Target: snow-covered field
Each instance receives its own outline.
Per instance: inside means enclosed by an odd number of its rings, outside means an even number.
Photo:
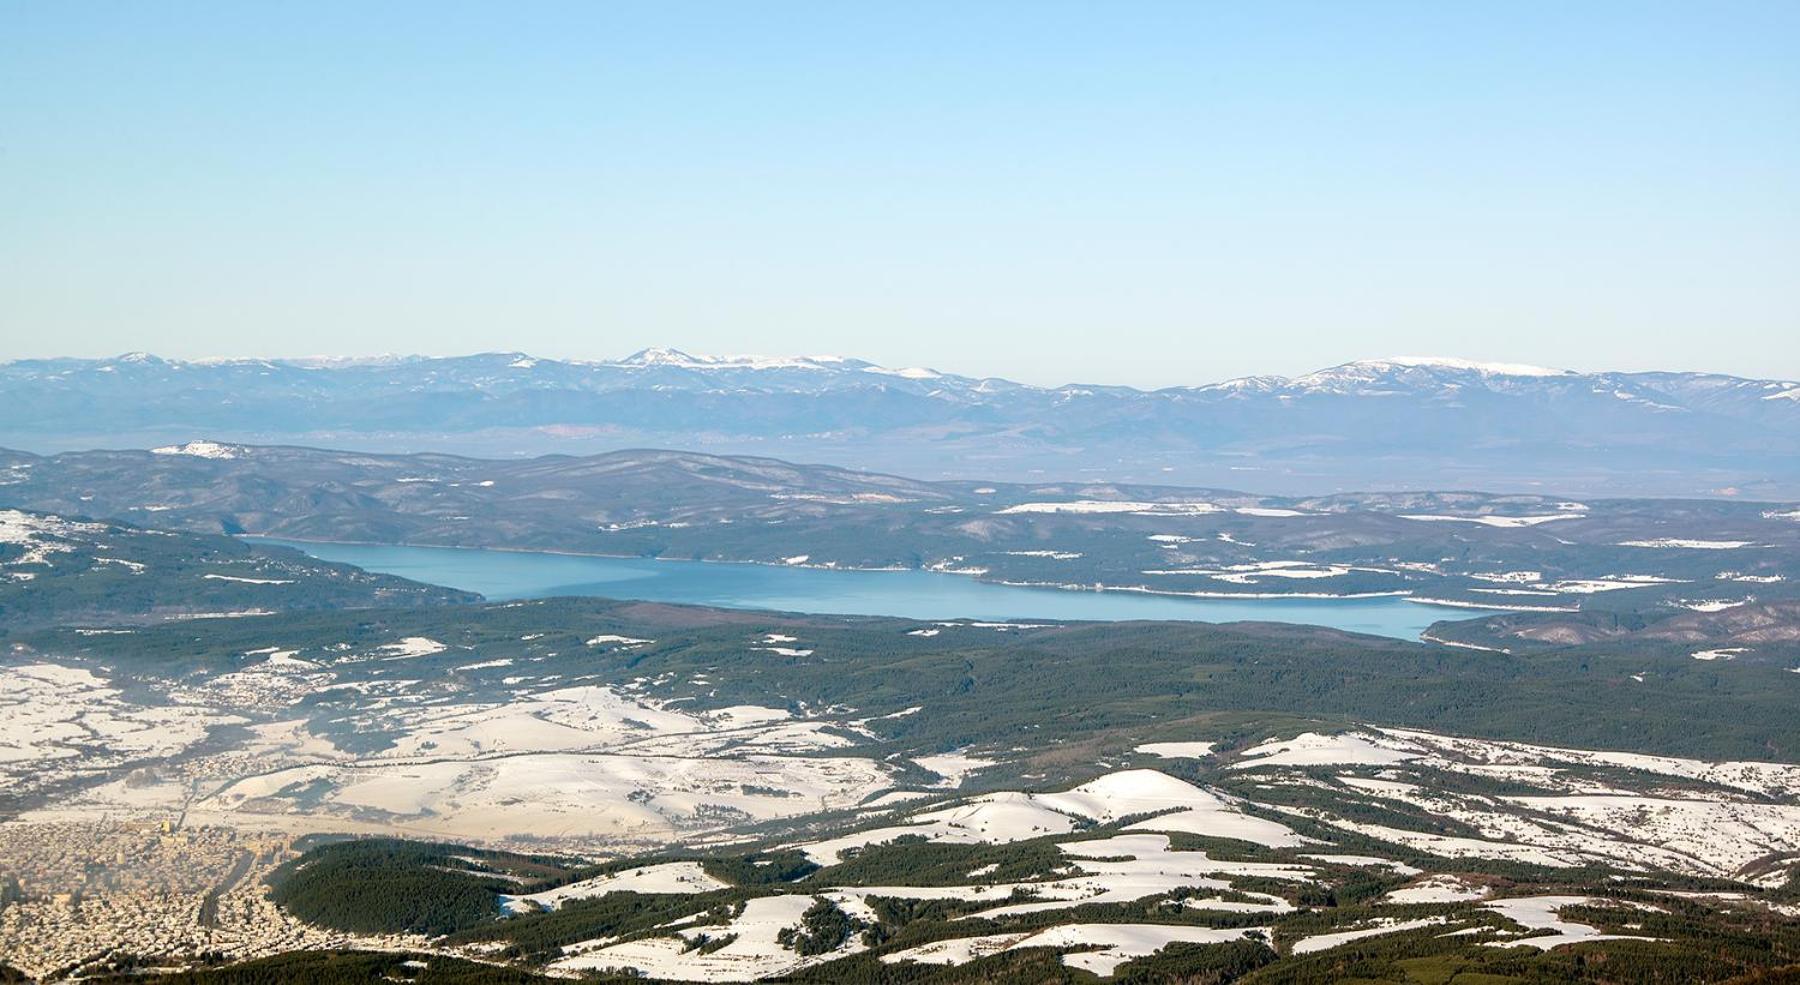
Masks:
[[[521,687],[490,700],[421,700],[434,686],[385,669],[448,650],[444,642],[407,636],[395,642],[308,660],[274,644],[243,654],[240,669],[168,688],[158,703],[133,702],[93,671],[41,662],[0,668],[0,792],[21,792],[47,784],[89,777],[95,782],[38,810],[62,818],[187,808],[193,818],[245,828],[298,830],[388,830],[424,836],[497,842],[526,837],[545,843],[659,845],[752,822],[854,806],[893,788],[897,767],[854,753],[838,718],[802,718],[787,709],[746,705],[702,712],[621,689],[594,685]],[[221,725],[245,725],[248,738],[193,758],[174,760]],[[352,732],[318,734],[307,717],[324,709],[347,716]],[[160,766],[126,781],[110,771],[142,759]],[[360,732],[387,736],[381,748],[363,749],[354,742]],[[457,672],[506,667],[499,661],[471,660]],[[971,757],[950,758],[963,772],[989,764]]]
[[[1586,514],[1577,512],[1549,514],[1511,516],[1505,515],[1472,515],[1468,516],[1425,514],[1402,514],[1402,519],[1427,522],[1462,522],[1497,527],[1527,527],[1561,520],[1582,519]]]
[[[820,899],[854,918],[866,917],[873,898],[955,901],[970,920],[1073,912],[1075,907],[1164,899],[1194,920],[1177,924],[1061,923],[1042,929],[952,937],[882,954],[883,963],[959,964],[1008,950],[1043,947],[1061,951],[1064,964],[1108,977],[1127,961],[1171,945],[1268,938],[1265,928],[1207,925],[1209,912],[1278,918],[1295,910],[1294,904],[1259,887],[1320,881],[1320,865],[1371,867],[1412,879],[1379,899],[1381,907],[1474,905],[1459,916],[1405,914],[1377,917],[1279,942],[1285,954],[1311,955],[1383,935],[1435,928],[1485,945],[1550,950],[1564,945],[1649,935],[1607,933],[1563,914],[1573,906],[1648,911],[1650,905],[1593,896],[1500,894],[1478,877],[1426,872],[1382,856],[1335,853],[1273,821],[1245,812],[1255,805],[1152,769],[1126,769],[1059,791],[1001,791],[929,808],[873,828],[797,846],[815,862],[829,867],[865,848],[906,838],[973,846],[1048,838],[1065,861],[1051,872],[1021,882],[992,878],[996,865],[973,868],[959,885],[820,885],[798,894],[761,898],[723,922],[679,922],[660,935],[622,943],[601,939],[569,947],[560,970],[619,968],[688,980],[740,981],[787,973],[866,948],[856,934],[827,954],[804,959],[776,939]],[[1494,830],[1474,839],[1350,820],[1322,811],[1300,811],[1339,830],[1448,857],[1508,859],[1560,868],[1596,862],[1626,869],[1651,866],[1718,875],[1782,846],[1800,827],[1799,807],[1761,800],[1787,794],[1800,769],[1779,764],[1719,763],[1466,739],[1408,730],[1362,729],[1261,741],[1235,754],[1235,771],[1277,787],[1297,782],[1342,791],[1343,796],[1413,808]],[[703,870],[663,862],[529,897],[537,905],[553,905],[567,897],[625,890],[672,893],[710,884]],[[1438,771],[1568,788],[1567,795],[1489,797],[1446,792],[1408,779]],[[1274,861],[1221,857],[1173,846],[1170,831],[1186,831],[1284,849],[1309,849]],[[1612,767],[1651,786],[1700,779],[1709,793],[1683,797],[1631,794],[1585,776],[1591,767]],[[1210,757],[1211,743],[1145,743],[1143,755]],[[898,801],[890,795],[868,805],[867,818],[886,817]],[[1128,824],[1085,835],[1086,828],[1123,821]],[[1233,885],[1243,879],[1259,880],[1258,892]],[[706,940],[731,942],[716,949],[695,947]]]
[[[1006,754],[974,749],[880,760],[857,749],[883,726],[874,717],[748,704],[704,710],[654,697],[649,681],[614,687],[533,677],[529,666],[467,657],[456,673],[511,673],[509,690],[472,699],[408,672],[415,662],[453,649],[426,636],[403,636],[391,642],[300,651],[275,641],[244,653],[236,669],[130,700],[96,671],[38,661],[0,669],[0,781],[13,791],[89,776],[97,783],[44,809],[78,813],[186,807],[221,824],[313,830],[330,824],[490,842],[524,837],[548,844],[664,844],[763,822],[866,805],[874,826],[816,839],[800,846],[814,861],[829,865],[847,851],[909,835],[969,845],[1059,836],[1127,819],[1122,835],[1191,834],[1290,849],[1308,844],[1293,828],[1238,797],[1150,769],[1118,769],[1064,791],[1001,791],[945,804],[970,778],[1005,765]],[[1800,765],[1716,762],[1453,737],[1413,730],[1365,728],[1269,739],[1223,755],[1208,741],[1140,743],[1137,756],[1200,760],[1277,787],[1324,784],[1340,797],[1401,807],[1458,822],[1463,832],[1412,829],[1306,808],[1310,821],[1448,857],[1487,857],[1566,867],[1592,863],[1730,877],[1766,856],[1800,851]],[[125,781],[107,771],[138,760],[173,761],[228,723],[242,726],[245,739]],[[1526,786],[1505,796],[1458,793],[1431,779],[1445,773]],[[896,814],[903,775],[912,777],[909,795],[932,791],[941,799],[914,815]],[[748,651],[806,649],[794,634],[758,633],[745,641]],[[946,623],[931,628],[1014,632],[1015,623]],[[640,647],[649,641],[615,634],[593,637],[594,646]],[[1701,660],[1736,657],[1735,647],[1694,653]],[[336,724],[323,732],[307,721],[324,709]],[[371,748],[355,741],[364,733],[385,737]],[[883,718],[930,714],[917,706]]]
[[[1483,906],[1530,930],[1537,931],[1549,930],[1551,934],[1525,937],[1515,943],[1546,950],[1572,943],[1618,939],[1650,939],[1645,937],[1603,934],[1592,927],[1562,918],[1560,914],[1564,908],[1580,905],[1620,905],[1615,901],[1575,896],[1538,896],[1491,901]]]
[[[1239,584],[1257,584],[1262,578],[1315,579],[1340,577],[1354,570],[1382,572],[1381,568],[1356,568],[1344,565],[1314,565],[1298,561],[1269,561],[1224,566],[1219,568],[1204,568],[1146,569],[1141,573],[1153,576],[1199,576]]]
[[[1120,964],[1132,959],[1152,955],[1173,943],[1223,943],[1247,938],[1251,931],[1151,924],[1066,924],[1033,933],[987,935],[937,942],[882,956],[886,963],[912,962],[956,965],[1003,951],[1031,948],[1080,949],[1062,954],[1062,962],[1069,967],[1082,969],[1103,977],[1111,976]]]
[[[196,707],[144,705],[127,699],[110,681],[86,669],[45,662],[0,667],[0,793],[21,794],[59,781],[97,775],[132,762],[160,760],[178,755],[203,739],[211,727],[242,722],[241,718]]]
[[[725,888],[727,884],[708,875],[698,862],[683,861],[651,865],[619,871],[532,894],[504,897],[502,905],[508,912],[521,913],[539,909],[554,909],[571,900],[585,899],[623,891],[645,894],[667,893],[686,894],[705,892]]]
[[[1480,836],[1458,836],[1356,821],[1321,810],[1307,810],[1308,815],[1345,830],[1444,856],[1505,858],[1553,867],[1598,863],[1626,869],[1663,869],[1692,874],[1779,882],[1786,873],[1754,875],[1746,867],[1766,856],[1800,851],[1800,765],[1745,762],[1713,762],[1629,753],[1577,750],[1444,736],[1414,730],[1376,729],[1330,735],[1308,733],[1287,741],[1263,743],[1243,751],[1232,769],[1273,773],[1274,783],[1317,782],[1285,770],[1337,766],[1336,786],[1356,797],[1405,805],[1471,826]],[[1430,782],[1433,775],[1445,773],[1528,784],[1545,790],[1541,795],[1490,796],[1456,793]],[[1595,767],[1618,771],[1603,782],[1591,777]]]
[[[742,913],[722,927],[685,928],[665,937],[653,937],[620,944],[569,948],[580,953],[553,963],[552,969],[569,972],[630,967],[646,976],[710,982],[746,982],[790,972],[861,950],[854,937],[845,947],[805,959],[777,939],[782,930],[798,925],[812,898],[802,895],[764,897],[748,901]],[[733,938],[726,946],[706,954],[695,950],[690,942],[702,934]]]
[[[400,730],[401,739],[381,752],[268,771],[224,785],[197,803],[197,808],[256,815],[304,811],[383,820],[408,829],[459,838],[627,839],[664,843],[683,833],[855,804],[891,786],[889,767],[860,756],[807,755],[850,745],[849,740],[824,730],[828,722],[795,721],[786,710],[745,707],[706,714],[682,711],[605,687],[583,686],[537,692],[501,702],[382,708],[383,728]],[[303,803],[293,793],[307,790]]]
[[[55,517],[27,513],[17,510],[0,510],[0,544],[20,548],[20,555],[0,565],[8,570],[48,564],[53,554],[72,552],[76,538],[89,538],[106,532],[105,524],[78,522]]]
[[[1074,840],[1059,846],[1068,862],[1059,878],[1020,883],[974,881],[965,886],[845,886],[818,893],[854,917],[870,913],[867,898],[952,899],[989,904],[971,915],[987,917],[1066,910],[1079,905],[1125,903],[1155,895],[1187,891],[1186,906],[1198,910],[1280,914],[1294,908],[1278,895],[1234,893],[1230,900],[1213,895],[1231,890],[1230,879],[1249,877],[1297,882],[1310,878],[1314,871],[1306,865],[1217,860],[1200,851],[1172,851],[1167,834],[1132,833],[1096,840]],[[1113,774],[1061,794],[1002,793],[945,811],[923,812],[897,828],[879,829],[865,837],[802,846],[809,856],[831,863],[839,852],[908,834],[955,842],[1016,840],[1072,831],[1078,822],[1120,818],[1173,806],[1202,810],[1219,802],[1218,796],[1155,771],[1139,770]],[[783,973],[862,949],[857,939],[818,959],[803,959],[775,942],[781,928],[796,925],[813,898],[798,894],[754,901],[726,925],[672,928],[668,935],[616,945],[603,940],[572,946],[555,967],[564,970],[629,967],[642,973],[690,980],[741,981]],[[1069,924],[1030,934],[993,935],[931,945],[886,956],[882,960],[951,963],[1013,947],[1083,948],[1063,958],[1071,966],[1107,975],[1126,960],[1151,954],[1172,942],[1206,943],[1240,939],[1247,932],[1194,926]],[[530,898],[546,905],[574,892],[586,895],[630,889],[653,892],[680,890],[680,881],[705,875],[664,865],[610,875]],[[733,942],[711,953],[699,953],[690,946],[702,934]],[[1018,891],[1030,891],[1032,902],[1017,902]],[[1298,844],[1289,832],[1271,840]]]
[[[1441,925],[1447,922],[1447,918],[1439,916],[1407,920],[1388,918],[1377,919],[1365,927],[1304,938],[1291,945],[1290,954],[1305,954],[1332,949],[1357,940],[1432,926]]]
[[[821,864],[835,863],[843,852],[912,835],[953,843],[1002,843],[1073,832],[1081,822],[1111,822],[1131,815],[1154,814],[1158,815],[1132,824],[1129,830],[1186,832],[1241,839],[1276,847],[1302,844],[1300,838],[1282,824],[1246,814],[1234,801],[1222,795],[1151,769],[1114,772],[1067,791],[1054,793],[1001,792],[979,796],[963,804],[918,814],[901,824],[872,829],[801,846],[804,853]]]

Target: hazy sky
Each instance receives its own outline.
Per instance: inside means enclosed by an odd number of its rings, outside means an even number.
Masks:
[[[172,356],[524,350],[547,356],[606,357],[661,343],[700,352],[832,353],[1038,382],[1196,383],[1255,372],[1295,373],[1371,354],[1441,354],[1592,369],[1687,368],[1800,378],[1800,2],[1519,2],[1113,3],[887,2],[106,3],[0,0],[0,358],[149,350]]]

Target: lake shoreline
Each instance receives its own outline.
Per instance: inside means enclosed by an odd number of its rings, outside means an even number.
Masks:
[[[246,535],[244,541],[291,547],[313,556],[413,580],[477,593],[494,602],[563,596],[589,596],[745,609],[941,620],[1264,622],[1314,626],[1418,642],[1431,625],[1444,621],[1402,594],[1251,593],[1192,594],[1151,589],[1146,586],[1020,585],[974,577],[971,573],[917,568],[866,569],[801,563],[741,562],[684,558],[611,556],[580,552],[312,540]]]
[[[485,547],[418,543],[320,539],[258,534],[238,534],[235,538],[252,542],[265,541],[282,546],[295,544],[485,552],[576,558],[683,563],[756,566],[777,570],[807,570],[852,573],[887,573],[910,572],[961,577],[986,585],[1078,593],[1127,593],[1176,599],[1322,602],[1393,598],[1429,606],[1460,609],[1482,608],[1500,612],[1535,611],[1529,607],[1477,605],[1446,600],[1419,598],[1408,590],[1349,593],[1291,593],[1185,592],[1145,586],[1018,581],[986,578],[966,570],[895,566],[858,566],[712,558],[679,558],[655,555],[631,555],[502,546]]]

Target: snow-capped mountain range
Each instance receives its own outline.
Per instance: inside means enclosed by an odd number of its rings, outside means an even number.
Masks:
[[[1045,387],[830,356],[706,356],[655,347],[610,361],[555,360],[508,352],[452,357],[169,360],[141,353],[106,359],[38,359],[0,363],[0,443],[32,450],[165,445],[200,438],[399,450],[530,453],[652,446],[756,453],[921,475],[1183,481],[1292,492],[1447,485],[1635,494],[1739,492],[1777,498],[1800,491],[1800,383],[1682,372],[1592,373],[1445,358],[1403,357],[1357,361],[1294,377],[1261,376],[1154,390],[1091,383]]]

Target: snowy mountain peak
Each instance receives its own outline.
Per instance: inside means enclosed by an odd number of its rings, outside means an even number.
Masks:
[[[222,460],[235,459],[246,450],[241,447],[200,439],[177,445],[152,448],[152,454],[168,456],[183,456]]]
[[[1202,391],[1232,391],[1246,393],[1266,393],[1278,390],[1289,382],[1288,378],[1274,375],[1256,375],[1237,378],[1205,385],[1197,388]]]
[[[700,365],[705,362],[677,349],[669,347],[649,347],[637,351],[626,357],[617,361],[616,365],[627,366],[687,366]]]
[[[1466,385],[1489,386],[1544,379],[1573,379],[1581,377],[1578,373],[1523,364],[1489,363],[1450,357],[1404,356],[1354,361],[1292,378],[1285,388],[1300,392],[1371,393],[1391,393],[1398,390],[1423,388],[1440,389]]]
[[[1367,360],[1355,365],[1387,365],[1411,368],[1429,368],[1473,372],[1485,375],[1536,377],[1571,376],[1578,375],[1574,371],[1542,367],[1526,364],[1491,362],[1483,362],[1451,357],[1399,356],[1381,360]]]
[[[852,369],[864,367],[870,364],[833,355],[800,356],[728,355],[694,355],[670,347],[651,347],[639,351],[618,361],[602,365],[635,368],[670,368],[698,370],[736,369],[747,370],[792,369]]]
[[[863,371],[869,373],[894,376],[906,379],[919,380],[940,379],[943,374],[929,368],[913,367],[894,369],[874,365],[864,366]]]
[[[1398,389],[1449,388],[1471,383],[1478,385],[1511,380],[1550,379],[1574,379],[1582,375],[1572,371],[1522,364],[1483,362],[1454,357],[1400,356],[1386,358],[1357,360],[1291,378],[1268,375],[1245,377],[1202,386],[1198,391],[1295,396],[1323,392],[1344,393],[1377,391],[1388,394]]]
[[[1346,381],[1363,382],[1401,378],[1437,377],[1532,378],[1572,377],[1581,375],[1573,372],[1524,364],[1482,362],[1452,357],[1399,356],[1380,359],[1369,359],[1350,362],[1293,378],[1290,382],[1302,386],[1314,386]]]

